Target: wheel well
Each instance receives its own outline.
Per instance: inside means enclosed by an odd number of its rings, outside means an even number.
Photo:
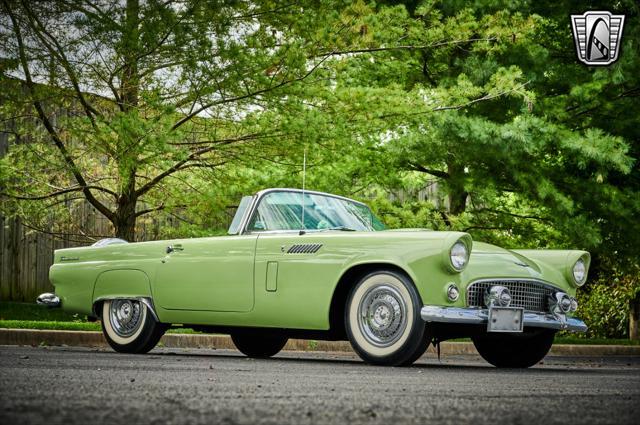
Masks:
[[[92,310],[93,314],[96,318],[100,319],[102,315],[102,310],[104,302],[104,300],[99,300],[94,302]]]
[[[354,266],[347,270],[341,277],[334,291],[329,312],[330,330],[331,335],[336,339],[342,340],[347,339],[344,321],[344,312],[348,295],[350,291],[357,282],[360,279],[367,274],[377,270],[391,270],[402,274],[411,280],[407,273],[401,268],[395,265],[387,263],[368,263]]]

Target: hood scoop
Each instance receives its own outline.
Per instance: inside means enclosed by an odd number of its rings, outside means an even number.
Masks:
[[[294,244],[287,250],[287,254],[307,254],[316,253],[324,244]]]

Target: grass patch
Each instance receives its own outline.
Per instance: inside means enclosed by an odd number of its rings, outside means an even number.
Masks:
[[[48,330],[59,330],[82,331],[102,331],[100,322],[76,322],[54,321],[24,320],[0,320],[0,328],[11,329],[25,329]],[[201,334],[201,332],[197,332],[190,328],[185,328],[180,327],[170,329],[166,332],[173,334]]]
[[[55,322],[87,322],[86,316],[81,314],[66,312],[59,308],[45,308],[33,303],[0,302],[0,320],[40,321]]]
[[[101,324],[97,322],[75,322],[53,321],[21,320],[0,320],[0,328],[23,329],[59,330],[82,331],[101,331]]]
[[[640,345],[640,340],[620,339],[591,338],[583,338],[568,336],[559,336],[554,339],[554,344],[562,344],[585,345]]]

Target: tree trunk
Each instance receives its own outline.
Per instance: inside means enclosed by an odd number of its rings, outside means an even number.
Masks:
[[[134,196],[128,195],[121,195],[118,201],[113,223],[116,237],[132,242],[135,242],[136,224],[136,208],[137,200]]]
[[[640,332],[638,326],[640,319],[640,292],[635,297],[635,298],[630,301],[629,326],[629,338],[632,340],[640,340]]]
[[[122,41],[122,57],[124,62],[121,79],[121,106],[123,111],[129,111],[138,107],[140,81],[138,67],[139,31],[139,15],[140,11],[139,0],[126,0],[126,13],[123,24]],[[137,144],[137,140],[127,140],[121,147],[122,151],[119,156],[119,173],[124,179],[117,202],[113,223],[116,237],[132,242],[136,240],[136,206],[138,199],[135,192],[136,180],[136,158],[129,155],[131,144]]]
[[[449,177],[447,180],[449,207],[449,212],[453,215],[457,215],[465,213],[468,194],[464,187],[465,181],[465,177],[464,166],[451,162],[447,162],[447,170]]]

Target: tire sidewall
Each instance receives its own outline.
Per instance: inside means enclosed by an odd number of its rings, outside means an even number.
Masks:
[[[345,306],[345,328],[351,345],[361,358],[369,363],[383,365],[402,365],[414,357],[414,353],[423,345],[425,334],[425,325],[420,316],[422,305],[419,295],[412,282],[405,275],[389,270],[378,270],[364,276],[354,287],[350,293]],[[406,312],[407,316],[406,327],[399,339],[387,347],[380,347],[373,344],[366,339],[360,328],[358,320],[360,305],[364,296],[373,288],[382,285],[387,285],[398,291],[406,306]]]
[[[123,337],[117,334],[113,328],[111,321],[110,310],[112,300],[108,300],[104,302],[102,310],[102,322],[104,326],[104,333],[115,343],[124,346],[133,343],[139,338],[147,324],[147,318],[148,310],[146,304],[140,301],[141,309],[141,324],[138,328],[135,333],[128,337]]]
[[[145,303],[140,301],[142,312],[142,318],[143,322],[133,335],[127,337],[123,337],[117,334],[113,328],[110,317],[110,308],[112,300],[107,300],[103,302],[102,311],[102,327],[105,338],[111,347],[116,351],[124,353],[145,353],[153,349],[166,329],[166,325],[161,324],[156,322]]]

